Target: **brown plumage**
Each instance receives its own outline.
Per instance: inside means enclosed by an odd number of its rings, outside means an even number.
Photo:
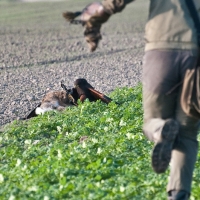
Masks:
[[[79,99],[82,103],[83,102],[87,99],[92,102],[93,101],[101,100],[103,102],[108,104],[108,103],[113,100],[111,99],[105,95],[94,89],[94,87],[89,84],[86,79],[81,78],[75,80],[74,85],[75,87],[71,89],[67,89],[65,85],[61,82],[61,87],[65,90],[57,91],[51,91],[46,94],[43,98],[40,104],[30,112],[30,114],[24,119],[28,119],[44,113],[51,110],[63,111],[66,107],[73,106],[78,106],[77,102]]]

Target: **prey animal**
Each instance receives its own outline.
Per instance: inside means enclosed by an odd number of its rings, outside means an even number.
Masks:
[[[62,81],[60,86],[64,89],[60,91],[51,91],[46,94],[43,98],[41,102],[24,118],[28,119],[44,113],[51,110],[63,111],[66,107],[73,106],[78,106],[77,100],[78,101],[79,99],[82,103],[83,102],[87,99],[92,102],[93,101],[101,100],[103,102],[109,104],[112,100],[112,99],[103,94],[96,90],[88,83],[86,79],[82,78],[80,78],[75,80],[74,84],[74,88],[70,89],[67,89],[67,88]]]

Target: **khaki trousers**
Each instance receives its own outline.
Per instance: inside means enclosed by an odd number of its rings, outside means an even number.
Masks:
[[[152,141],[154,141],[153,135],[165,125],[165,119],[172,118],[178,121],[180,125],[180,130],[178,136],[178,142],[176,142],[172,153],[172,158],[170,164],[170,176],[167,188],[167,191],[174,190],[184,190],[190,193],[191,189],[192,177],[198,150],[197,136],[199,127],[199,121],[186,115],[181,108],[180,103],[180,98],[181,86],[169,94],[167,94],[170,90],[184,78],[185,71],[196,66],[198,52],[194,50],[153,50],[145,52],[143,66],[143,98],[144,120],[143,132]]]

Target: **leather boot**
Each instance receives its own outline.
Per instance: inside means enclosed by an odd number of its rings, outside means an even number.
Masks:
[[[161,133],[156,135],[158,137],[156,138],[155,136],[155,145],[152,154],[152,166],[155,172],[158,173],[163,173],[167,170],[169,163],[171,159],[171,154],[174,144],[175,141],[179,131],[179,127],[178,122],[172,119],[167,119],[161,131]]]
[[[183,190],[178,191],[174,190],[173,190],[169,192],[168,193],[168,200],[188,200],[190,195],[189,193]]]

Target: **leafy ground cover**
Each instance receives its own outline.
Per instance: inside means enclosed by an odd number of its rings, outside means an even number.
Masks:
[[[156,175],[152,170],[150,164],[150,158],[152,143],[148,142],[142,133],[141,86],[133,89],[117,89],[110,95],[120,106],[112,103],[107,106],[99,102],[80,104],[78,108],[67,109],[63,114],[53,112],[26,122],[15,121],[12,125],[8,125],[0,135],[0,199],[19,200],[33,199],[42,200],[67,199],[78,200],[87,199],[124,200],[145,199],[162,200],[166,199],[165,190],[168,174]],[[0,126],[6,122],[10,122],[18,116],[24,117],[41,99],[48,89],[60,89],[60,80],[64,79],[67,86],[72,86],[75,79],[84,76],[97,89],[103,92],[109,93],[117,86],[127,86],[132,87],[139,83],[144,45],[143,37],[145,24],[148,13],[148,1],[144,0],[136,1],[128,6],[123,12],[115,15],[102,28],[103,39],[97,51],[92,54],[88,54],[81,27],[68,25],[62,17],[62,12],[68,10],[80,10],[92,0],[69,0],[61,2],[20,3],[13,0],[0,0],[0,7],[0,76]],[[193,187],[191,200],[198,200],[200,195],[200,186],[199,182],[200,176],[200,153],[194,174]],[[89,138],[80,144],[80,139],[85,136]]]
[[[55,199],[88,200],[99,199],[112,200],[152,199],[159,200],[166,199],[165,190],[168,174],[168,170],[165,174],[157,175],[152,171],[150,164],[150,157],[152,145],[142,134],[142,108],[141,85],[134,88],[118,88],[109,95],[114,101],[108,105],[99,102],[91,103],[87,101],[77,107],[69,108],[62,113],[51,112],[25,122],[15,121],[10,125],[6,126],[4,130],[0,135],[0,193],[1,199],[37,199],[42,200]],[[200,189],[200,174],[199,167],[200,155],[199,153],[194,175],[192,200],[199,199]],[[83,140],[86,135],[87,139]]]

